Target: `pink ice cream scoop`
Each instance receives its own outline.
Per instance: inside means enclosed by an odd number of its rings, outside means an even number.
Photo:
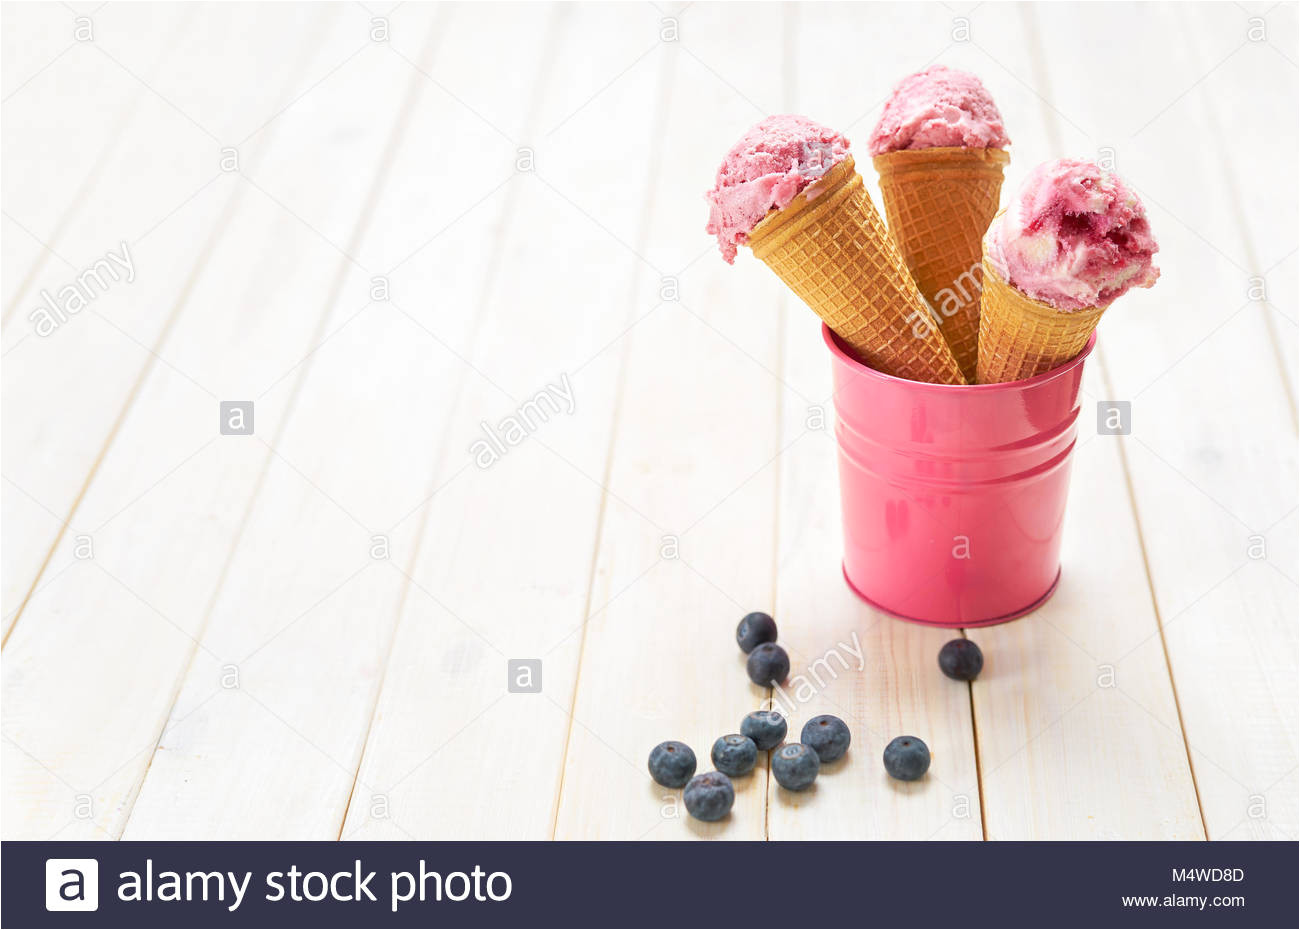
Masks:
[[[777,115],[765,118],[745,133],[727,154],[718,171],[714,188],[705,195],[711,206],[706,232],[716,235],[724,260],[734,263],[738,245],[747,243],[749,234],[771,210],[784,208],[801,192],[849,154],[849,141],[837,132],[799,115]]]
[[[1106,306],[1132,287],[1150,287],[1159,277],[1152,260],[1159,247],[1150,231],[1144,207],[1134,192],[1115,174],[1085,160],[1063,159],[1039,165],[1029,176],[1004,213],[995,218],[985,239],[985,251],[990,264],[1007,282],[1026,295],[1064,311]]]
[[[1010,144],[1000,113],[987,89],[975,75],[936,64],[907,77],[897,84],[869,141],[869,150],[873,156],[899,150],[941,147],[1002,148]]]

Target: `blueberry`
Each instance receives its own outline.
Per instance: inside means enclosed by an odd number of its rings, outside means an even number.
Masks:
[[[747,671],[751,681],[761,686],[767,686],[785,681],[789,673],[790,665],[788,656],[783,648],[770,641],[756,646],[750,654],[747,663]]]
[[[779,784],[788,790],[799,791],[808,788],[815,780],[820,768],[820,764],[817,754],[811,747],[801,744],[788,744],[771,756],[771,772]]]
[[[685,788],[683,799],[688,812],[696,819],[707,822],[718,821],[727,815],[733,806],[735,794],[731,781],[726,775],[720,772],[709,772],[694,777]]]
[[[965,639],[954,639],[945,644],[940,651],[938,658],[939,667],[947,677],[961,681],[972,681],[978,676],[983,666],[983,657],[980,648],[972,641]]]
[[[713,745],[711,752],[711,759],[716,769],[728,776],[735,777],[747,774],[755,767],[757,756],[757,746],[750,737],[737,734],[732,734],[718,738]]]
[[[750,713],[742,720],[740,728],[741,734],[750,738],[759,750],[768,751],[778,746],[787,734],[787,723],[779,712],[772,710],[761,710]]]
[[[814,750],[822,763],[832,762],[843,756],[849,747],[851,739],[850,730],[842,719],[832,715],[822,715],[811,719],[804,725],[801,734],[801,742]]]
[[[677,741],[665,741],[654,748],[649,756],[648,767],[652,778],[660,785],[670,788],[680,788],[690,780],[696,769],[696,758],[689,746]]]
[[[922,740],[913,736],[901,736],[892,740],[884,750],[883,759],[887,771],[893,778],[905,781],[914,781],[920,779],[929,768],[931,759],[929,749]]]
[[[775,622],[771,616],[762,612],[751,612],[742,619],[737,627],[736,636],[737,642],[741,650],[747,654],[751,653],[755,647],[763,643],[775,642],[777,638],[777,630]]]

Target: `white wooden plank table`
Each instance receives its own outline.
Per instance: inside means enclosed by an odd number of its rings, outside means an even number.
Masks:
[[[1297,838],[1296,4],[1124,7],[695,3],[685,5],[3,5],[1,249],[3,380],[3,818],[5,838],[991,839]],[[971,633],[987,654],[986,673],[970,688],[941,677],[934,656],[951,633],[900,623],[860,603],[842,583],[829,366],[814,317],[748,254],[728,269],[704,234],[703,193],[725,148],[765,112],[800,111],[844,130],[860,148],[894,79],[934,61],[979,72],[998,100],[1014,141],[1008,188],[1047,157],[1109,154],[1147,200],[1164,277],[1108,315],[1086,381],[1059,593],[1025,620]],[[709,744],[772,694],[747,683],[731,630],[749,609],[772,610],[797,672],[838,669],[791,711],[792,730],[817,712],[842,715],[855,732],[852,751],[806,796],[778,789],[761,761],[724,824],[699,825],[643,771],[651,745],[684,738],[706,764]],[[31,318],[42,299],[124,244],[136,269],[44,336]],[[907,731],[929,741],[935,764],[923,783],[890,783],[878,760],[885,741]],[[1132,401],[1133,435],[1097,436],[1092,407],[1103,398]],[[507,445],[498,426],[543,394],[566,401]],[[254,401],[253,436],[219,435],[219,402]],[[508,693],[507,662],[540,659],[541,693]]]

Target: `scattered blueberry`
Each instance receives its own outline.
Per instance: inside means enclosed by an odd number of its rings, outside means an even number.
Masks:
[[[784,649],[775,643],[767,642],[758,645],[750,653],[747,662],[747,671],[751,681],[760,686],[767,686],[785,681],[789,673],[790,665],[788,656]]]
[[[757,758],[757,746],[751,738],[736,733],[718,738],[713,745],[711,752],[711,759],[717,770],[730,777],[738,777],[749,773],[754,768]]]
[[[972,641],[965,639],[954,639],[945,644],[939,653],[938,660],[941,670],[947,677],[961,681],[972,681],[979,675],[983,666],[983,657],[980,648]]]
[[[737,627],[736,636],[737,642],[743,653],[750,654],[760,643],[775,642],[777,638],[777,630],[775,622],[771,616],[762,612],[751,612],[742,619]]]
[[[920,779],[929,768],[931,759],[929,749],[922,740],[913,736],[901,736],[892,740],[884,750],[883,759],[887,771],[893,778],[905,781],[914,781]]]
[[[650,774],[657,783],[667,788],[679,788],[687,784],[696,770],[696,758],[689,746],[677,741],[665,741],[654,748],[650,754],[648,764]]]
[[[802,744],[788,744],[771,756],[771,772],[779,784],[788,790],[799,791],[808,788],[815,780],[820,768],[820,764],[817,753],[810,747]]]
[[[809,720],[804,726],[801,733],[801,743],[812,748],[822,763],[828,763],[836,760],[843,756],[849,747],[851,739],[850,730],[842,719],[832,715],[820,715]]]
[[[707,822],[718,821],[728,814],[734,803],[734,789],[729,778],[721,772],[710,772],[693,777],[685,788],[683,799],[688,812],[696,819]]]
[[[740,728],[741,734],[751,739],[759,750],[768,751],[778,746],[787,734],[787,723],[779,712],[772,710],[759,710],[749,714],[742,720]]]

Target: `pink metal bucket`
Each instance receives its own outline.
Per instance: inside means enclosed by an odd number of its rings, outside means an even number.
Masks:
[[[1084,362],[1095,346],[1096,334],[1079,356],[1059,368],[1024,381],[993,385],[955,386],[918,383],[879,373],[848,357],[832,332],[823,326],[823,336],[831,352],[837,416],[836,428],[845,543],[844,576],[855,592],[873,606],[903,619],[946,627],[974,627],[1004,622],[1034,610],[1052,595],[1060,575],[1059,557]]]

